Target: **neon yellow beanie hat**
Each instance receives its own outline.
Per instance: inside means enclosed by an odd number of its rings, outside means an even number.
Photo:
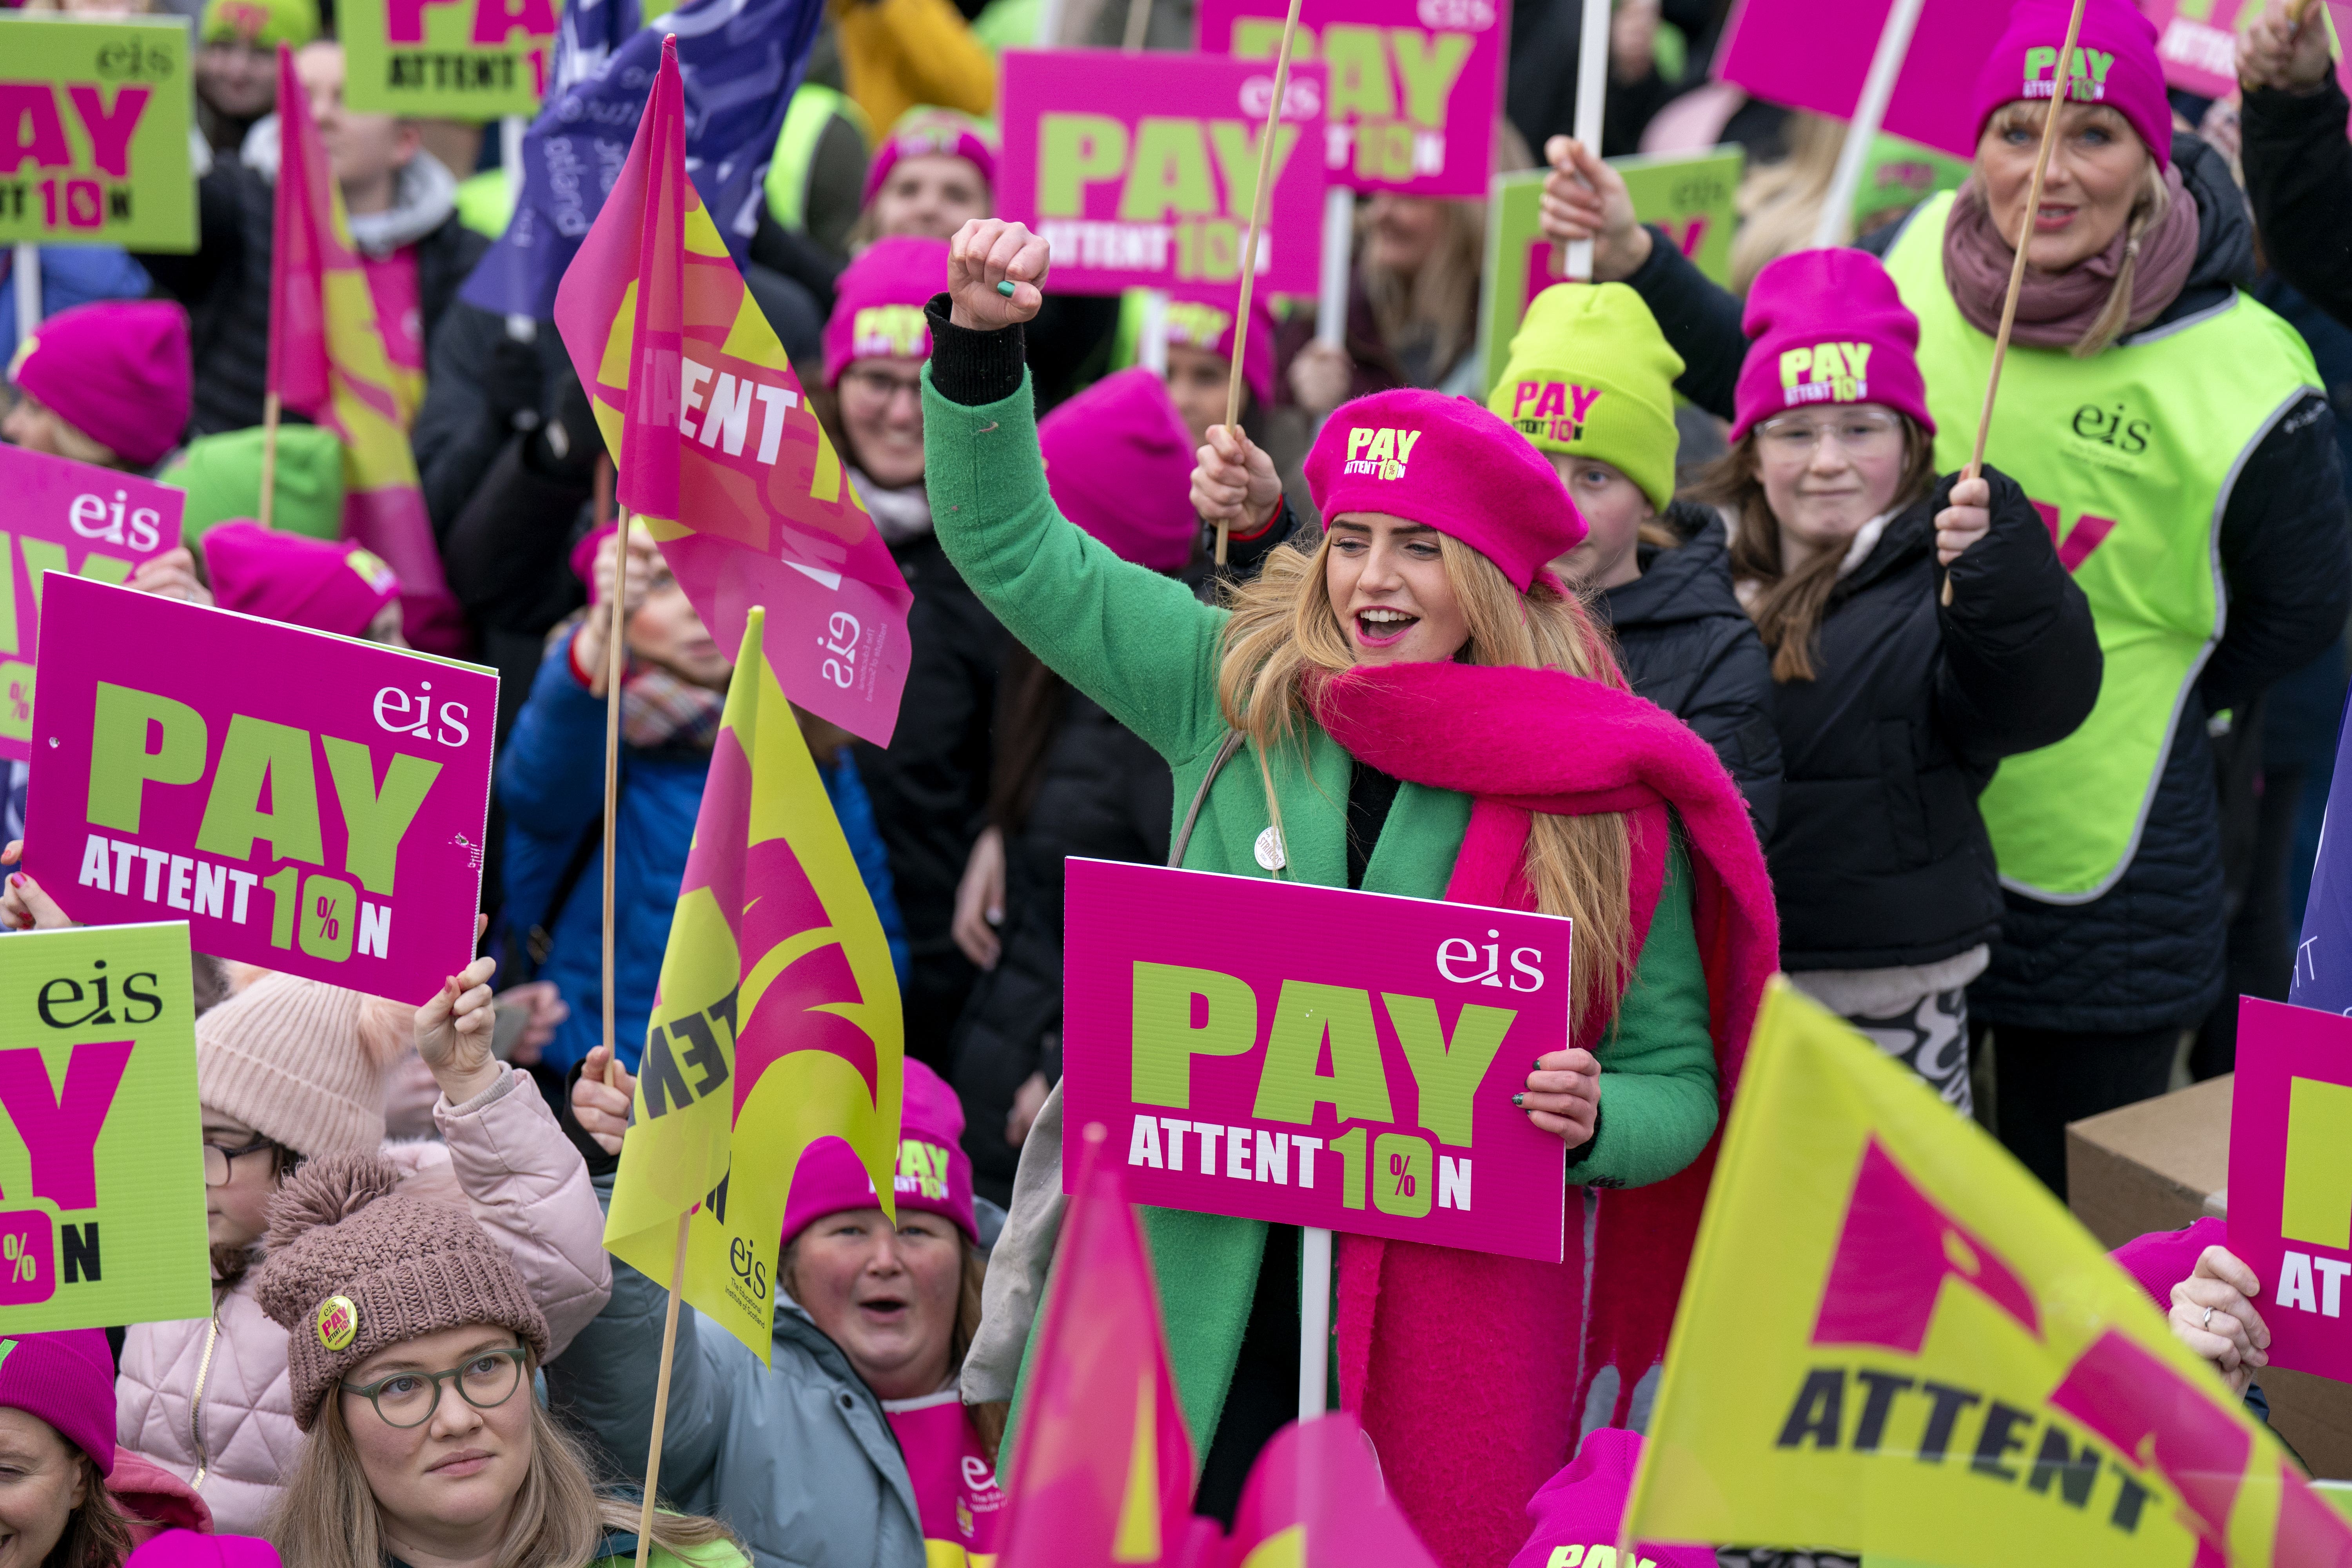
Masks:
[[[1678,438],[1674,418],[1673,384],[1685,368],[1640,296],[1624,283],[1569,284],[1548,288],[1530,304],[1510,347],[1509,358],[1488,399],[1489,410],[1509,422],[1538,449],[1604,460],[1624,472],[1662,512],[1674,494]]]

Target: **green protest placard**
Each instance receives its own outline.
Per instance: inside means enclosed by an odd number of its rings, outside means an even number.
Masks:
[[[69,929],[8,935],[0,969],[0,1331],[28,1332],[205,1317],[212,1306],[187,925],[175,922]]]
[[[546,90],[560,13],[559,0],[342,0],[338,8],[338,31],[346,49],[346,102],[356,110],[475,121],[535,113]]]
[[[100,244],[153,251],[191,252],[196,246],[195,200],[190,163],[192,110],[186,24],[180,17],[30,20],[11,13],[0,21],[0,243]]]
[[[1692,155],[1629,155],[1608,160],[1624,179],[1638,218],[1661,227],[1709,279],[1728,286],[1731,239],[1737,225],[1735,195],[1743,169],[1744,151],[1727,146]],[[1542,239],[1539,228],[1539,205],[1544,170],[1495,175],[1490,191],[1479,341],[1489,389],[1506,363],[1509,344],[1528,303],[1545,289],[1563,280],[1559,248]]]

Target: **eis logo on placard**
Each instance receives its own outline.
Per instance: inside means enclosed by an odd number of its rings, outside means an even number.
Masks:
[[[1507,980],[1502,973],[1499,931],[1489,928],[1485,945],[1466,938],[1454,937],[1439,943],[1434,959],[1439,974],[1449,983],[1478,984],[1525,993],[1539,992],[1545,983],[1542,951],[1527,945],[1514,948],[1509,955],[1510,974]]]

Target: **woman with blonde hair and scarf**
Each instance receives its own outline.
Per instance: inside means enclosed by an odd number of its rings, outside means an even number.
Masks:
[[[1400,390],[1341,405],[1305,466],[1327,533],[1275,552],[1223,608],[1112,553],[1062,517],[1047,495],[1024,365],[1023,326],[1042,304],[1048,247],[1018,224],[970,224],[954,241],[945,295],[929,306],[935,352],[925,380],[926,466],[942,543],[982,598],[1041,659],[1159,751],[1173,767],[1179,814],[1192,803],[1185,867],[1573,917],[1572,1042],[1533,1063],[1512,1103],[1563,1143],[1584,1221],[1558,1265],[1349,1236],[1339,1250],[1339,1393],[1378,1442],[1390,1485],[1448,1565],[1498,1563],[1524,1538],[1523,1500],[1571,1454],[1585,1426],[1630,1421],[1661,1357],[1720,1118],[1777,942],[1761,858],[1741,797],[1712,752],[1677,721],[1628,693],[1601,632],[1549,567],[1586,529],[1549,464],[1504,422],[1468,401]],[[1146,1214],[1178,1384],[1202,1463],[1197,1508],[1229,1517],[1251,1459],[1297,1407],[1297,1230],[1156,1208]],[[1004,1398],[1045,1263],[1034,1249],[1060,1138],[1057,1094],[1026,1142],[1006,1238],[991,1269],[988,1314],[965,1369],[967,1400]],[[1556,1354],[1502,1362],[1497,1342],[1548,1343]]]

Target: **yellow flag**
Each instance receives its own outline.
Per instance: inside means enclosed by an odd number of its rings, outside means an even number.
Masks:
[[[678,1216],[691,1212],[683,1297],[768,1360],[775,1306],[775,1263],[786,1200],[801,1152],[820,1137],[843,1138],[865,1163],[882,1208],[893,1214],[903,1062],[901,1006],[886,938],[793,711],[762,651],[763,610],[751,609],[726,701],[663,964],[604,1237],[609,1251],[652,1278],[667,1282],[675,1261]]]
[[[1776,980],[1759,1016],[1670,1342],[1654,1416],[1622,1528],[1629,1538],[1832,1550],[1945,1568],[2017,1563],[2212,1565],[2352,1562],[2352,1532],[2313,1492],[2280,1447],[2208,1364],[2175,1341],[2146,1297],[2055,1199],[1990,1138],[1840,1021]]]

